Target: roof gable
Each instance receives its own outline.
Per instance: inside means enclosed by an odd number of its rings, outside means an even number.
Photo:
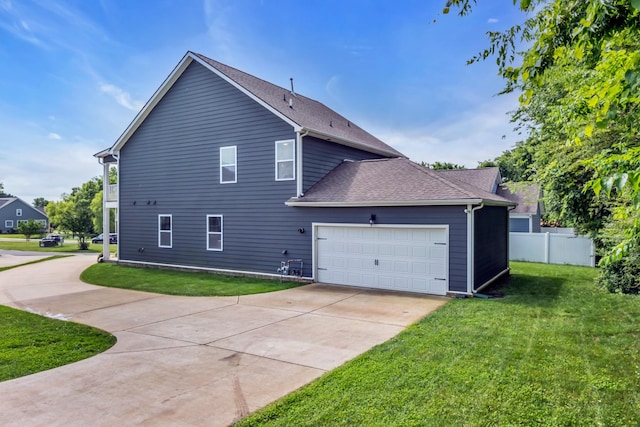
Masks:
[[[311,187],[303,197],[290,199],[287,203],[291,205],[327,205],[442,205],[483,203],[508,206],[515,204],[499,196],[467,183],[454,179],[422,166],[404,158],[365,160],[355,162],[345,161]]]
[[[17,197],[11,197],[7,198],[0,198],[0,209],[7,208],[9,205],[17,203],[17,209],[21,209],[21,206],[26,209],[30,209],[46,217],[48,217],[46,213],[42,209],[35,207],[32,205]]]
[[[321,103],[298,94],[292,95],[291,91],[196,53],[188,52],[111,148],[95,154],[96,157],[102,158],[120,150],[191,63],[196,61],[228,82],[293,127],[295,131],[308,133],[330,141],[383,155],[396,157],[404,155]]]
[[[7,205],[11,203],[16,200],[18,199],[14,197],[10,197],[12,198],[0,198],[0,209],[4,208]]]
[[[436,172],[446,177],[455,179],[473,185],[486,191],[495,194],[499,185],[501,182],[500,172],[498,167],[487,167],[489,168],[465,169],[436,170]]]

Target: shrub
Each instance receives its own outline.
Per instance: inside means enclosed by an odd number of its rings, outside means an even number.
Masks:
[[[610,292],[615,293],[636,294],[640,293],[640,255],[637,251],[621,260],[613,263],[602,266],[596,279],[596,283]]]

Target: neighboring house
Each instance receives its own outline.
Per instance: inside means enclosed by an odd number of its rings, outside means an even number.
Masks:
[[[26,222],[31,219],[41,223],[44,231],[48,228],[49,223],[47,215],[41,210],[31,205],[16,197],[11,197],[7,198],[0,198],[0,233],[13,233],[21,222]]]
[[[190,268],[235,273],[247,273],[276,276],[282,261],[295,260],[291,271],[318,282],[438,294],[470,294],[509,271],[508,258],[508,209],[515,204],[493,192],[417,165],[396,150],[322,104],[195,53],[189,51],[113,146],[95,155],[104,166],[105,177],[113,164],[118,166],[118,189],[105,183],[105,217],[110,208],[118,208],[118,261],[122,263]],[[108,220],[103,231],[108,234]]]
[[[502,184],[499,188],[497,194],[517,204],[516,208],[510,211],[510,232],[541,233],[541,216],[544,212],[544,207],[540,185],[535,183],[510,183],[508,184]]]

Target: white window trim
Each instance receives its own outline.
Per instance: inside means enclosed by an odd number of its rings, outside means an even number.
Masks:
[[[223,251],[224,243],[224,226],[223,215],[215,214],[217,215],[207,215],[206,221],[206,231],[207,251]],[[220,218],[220,226],[221,232],[209,232],[209,218],[214,217]],[[213,234],[220,234],[220,248],[209,248],[209,235]]]
[[[17,226],[18,226],[22,223],[26,223],[29,221],[27,220],[17,220]]]
[[[21,217],[23,213],[22,209],[21,208],[17,208],[16,211],[16,216],[20,216]]]
[[[295,142],[294,138],[289,140],[283,140],[275,141],[275,181],[291,181],[296,179],[296,163]],[[293,163],[293,173],[291,178],[278,178],[278,163],[291,162]],[[283,143],[290,143],[292,147],[292,156],[290,159],[282,160],[278,160],[278,145]]]
[[[158,217],[158,247],[163,248],[172,248],[173,238],[172,240],[173,226],[172,214],[159,214]],[[170,219],[171,229],[169,230],[161,230],[161,218],[164,217],[169,217]],[[168,245],[162,245],[161,242],[161,233],[169,233],[170,239],[170,244]]]
[[[238,173],[237,154],[237,146],[226,146],[224,147],[220,147],[219,152],[219,164],[220,184],[229,184],[237,182]],[[223,166],[230,166],[233,165],[235,168],[235,173],[233,181],[223,181]],[[234,164],[223,164],[222,161],[222,154],[223,150],[229,149],[233,148],[234,158]]]
[[[14,223],[13,220],[5,220],[5,228],[12,228],[14,227]]]

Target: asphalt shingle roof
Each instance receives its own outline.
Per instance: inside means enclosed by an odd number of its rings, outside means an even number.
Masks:
[[[302,204],[306,203],[325,204],[397,203],[402,204],[446,204],[450,202],[463,203],[467,201],[482,201],[493,204],[508,205],[513,204],[508,200],[470,184],[449,177],[417,164],[405,158],[390,158],[386,159],[366,160],[352,162],[348,161],[343,162],[309,189],[303,197],[289,199],[288,204]]]
[[[17,199],[15,198],[0,198],[0,208],[1,208],[5,205]]]
[[[396,157],[404,155],[336,112],[319,102],[297,93],[292,95],[290,89],[286,89],[229,66],[209,58],[201,54],[191,52],[194,56],[223,74],[286,117],[304,129],[339,140],[351,142],[387,155]]]
[[[511,188],[504,184],[500,185],[498,189],[497,194],[507,199],[517,203],[517,207],[511,211],[513,213],[530,214],[535,214],[539,213],[539,204],[541,197],[541,190],[539,184],[535,183],[510,183]]]
[[[495,167],[490,167],[486,168],[468,169],[438,170],[436,172],[446,177],[459,180],[475,186],[492,193],[496,192],[500,177],[499,168]]]

